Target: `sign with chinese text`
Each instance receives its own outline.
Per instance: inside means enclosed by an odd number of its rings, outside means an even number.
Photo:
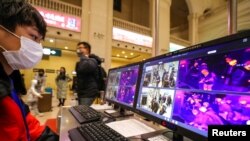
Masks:
[[[48,25],[53,27],[60,28],[67,30],[69,30],[79,32],[81,31],[81,18],[71,15],[69,15],[59,12],[54,11],[39,7],[36,7],[36,8],[40,13],[41,14]]]
[[[122,41],[132,43],[138,45],[149,47],[152,47],[152,41],[153,41],[152,37],[144,35],[129,31],[115,27],[113,27],[113,39]]]

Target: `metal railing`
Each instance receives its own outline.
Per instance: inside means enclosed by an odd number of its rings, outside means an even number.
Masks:
[[[143,26],[130,22],[117,18],[113,17],[113,25],[114,27],[118,27],[131,31],[139,33],[150,36],[152,36],[151,29],[147,27]]]
[[[54,10],[65,13],[72,15],[78,16],[81,17],[82,12],[82,8],[78,6],[77,6],[67,3],[56,0],[25,0],[29,3],[35,6],[43,7],[46,8]]]

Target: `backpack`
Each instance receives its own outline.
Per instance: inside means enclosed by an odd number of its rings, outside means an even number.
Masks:
[[[106,85],[106,80],[107,74],[103,67],[100,65],[99,64],[97,69],[98,71],[97,76],[98,74],[97,78],[98,90],[101,91],[105,91]]]

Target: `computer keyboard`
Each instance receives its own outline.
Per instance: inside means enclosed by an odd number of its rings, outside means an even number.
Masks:
[[[88,106],[84,105],[77,105],[79,106],[74,106],[70,108],[69,109],[69,110],[72,114],[77,120],[80,124],[96,121],[100,120],[101,116],[101,113],[100,113],[92,108]]]
[[[76,128],[69,130],[69,136],[71,140],[72,141],[127,141],[129,140],[111,128],[106,125],[102,122],[101,121],[97,121],[97,122],[86,123]]]

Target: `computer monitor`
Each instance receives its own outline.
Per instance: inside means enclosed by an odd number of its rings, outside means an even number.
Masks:
[[[196,140],[207,140],[208,134],[208,125],[243,125],[250,124],[250,32],[244,32],[222,38],[197,45],[178,51],[159,56],[145,61],[142,66],[142,73],[137,100],[136,108],[135,112],[143,115],[163,125],[172,129],[177,134]]]
[[[117,113],[113,113],[105,112],[107,113],[114,117],[116,117],[132,115],[132,112],[126,111],[124,109],[133,110],[134,105],[135,101],[135,96],[137,89],[137,82],[139,75],[140,68],[140,64],[139,63],[135,63],[133,64],[132,64],[116,68],[110,69],[108,73],[108,76],[107,81],[108,79],[106,90],[105,99],[109,102],[114,104],[119,107],[119,111]]]

